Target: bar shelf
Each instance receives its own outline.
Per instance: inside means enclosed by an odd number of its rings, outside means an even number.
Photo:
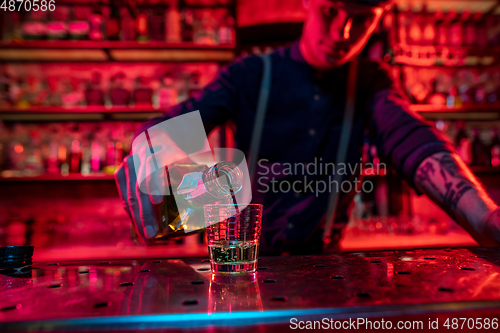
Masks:
[[[114,175],[106,173],[93,173],[88,175],[84,175],[77,173],[71,174],[64,176],[60,174],[44,174],[29,176],[14,176],[10,177],[0,176],[0,182],[18,182],[41,181],[86,181],[104,180],[108,181],[110,180],[114,180]]]
[[[96,61],[100,62],[113,61],[159,61],[182,62],[229,62],[235,58],[235,45],[231,44],[207,45],[196,44],[191,42],[174,43],[151,41],[153,42],[119,41],[50,41],[44,40],[42,41],[22,41],[0,42],[0,61],[18,62],[23,61],[51,62],[62,61]]]
[[[394,61],[396,64],[420,67],[460,67],[491,66],[498,63],[500,56],[500,47],[496,46],[462,46],[440,45],[430,45],[426,46],[420,45],[397,44],[393,46],[394,52]]]
[[[78,120],[146,120],[152,117],[158,116],[162,114],[164,110],[157,109],[152,106],[75,106],[71,107],[55,106],[39,106],[26,108],[14,107],[0,107],[0,120],[9,121],[35,121]]]
[[[491,105],[477,106],[473,105],[469,106],[454,107],[438,106],[423,104],[413,104],[409,106],[411,111],[419,113],[426,118],[434,120],[437,119],[456,119],[479,120],[493,120],[500,119],[500,105]]]

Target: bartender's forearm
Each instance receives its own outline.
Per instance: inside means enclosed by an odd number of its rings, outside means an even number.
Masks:
[[[418,189],[445,210],[450,216],[467,230],[482,246],[498,246],[500,242],[500,227],[498,223],[498,206],[494,203],[468,168],[457,155],[447,152],[441,152],[428,157],[419,165],[415,177],[415,183]]]

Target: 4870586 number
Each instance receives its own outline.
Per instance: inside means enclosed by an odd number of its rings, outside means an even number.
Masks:
[[[499,327],[498,318],[492,318],[494,319],[486,318],[451,318],[453,319],[448,318],[443,325],[445,328],[455,330],[457,329],[462,330],[466,329],[475,330],[479,330],[483,329],[488,330],[488,329],[497,330]]]
[[[55,0],[49,0],[51,1],[45,0],[3,0],[2,5],[1,3],[0,9],[7,11],[22,11],[20,10],[29,11],[55,11]]]

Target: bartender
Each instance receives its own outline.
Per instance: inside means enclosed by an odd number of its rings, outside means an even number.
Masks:
[[[279,48],[271,54],[270,90],[263,126],[256,173],[258,185],[253,189],[253,202],[263,204],[264,209],[260,253],[269,255],[321,253],[324,248],[324,228],[331,227],[330,240],[338,241],[342,227],[347,223],[347,208],[352,197],[349,193],[340,192],[333,226],[326,222],[331,195],[296,181],[304,178],[304,168],[291,168],[296,172],[284,172],[286,166],[335,163],[342,142],[347,142],[344,163],[355,166],[361,160],[364,143],[368,140],[377,147],[380,158],[390,163],[404,179],[420,193],[427,195],[473,236],[479,244],[486,246],[498,246],[500,242],[500,209],[490,198],[471,172],[456,154],[454,148],[444,135],[429,125],[418,115],[409,111],[407,102],[395,86],[390,74],[382,64],[366,60],[356,60],[387,9],[390,1],[372,0],[302,0],[307,14],[300,39],[290,46]],[[199,97],[191,98],[169,110],[164,116],[147,122],[142,131],[167,119],[199,109],[207,133],[215,127],[232,120],[236,125],[235,140],[239,149],[248,153],[250,148],[264,70],[264,62],[258,55],[239,58],[221,70],[216,78],[204,88]],[[136,180],[133,158],[128,155],[115,174],[120,195],[139,235],[146,244],[151,244],[158,230],[155,206],[148,195],[141,192]],[[348,141],[340,137],[345,124],[347,103],[354,106]],[[348,88],[354,61],[358,64],[355,85],[355,103],[350,103]],[[293,191],[273,190],[272,186],[284,182],[295,183]],[[324,173],[309,174],[317,185],[325,178]]]

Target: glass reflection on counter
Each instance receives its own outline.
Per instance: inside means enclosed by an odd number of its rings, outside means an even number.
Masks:
[[[262,302],[255,272],[253,274],[234,276],[229,275],[225,276],[212,274],[211,276],[209,288],[209,302],[208,313],[232,312],[243,311],[263,311]]]

